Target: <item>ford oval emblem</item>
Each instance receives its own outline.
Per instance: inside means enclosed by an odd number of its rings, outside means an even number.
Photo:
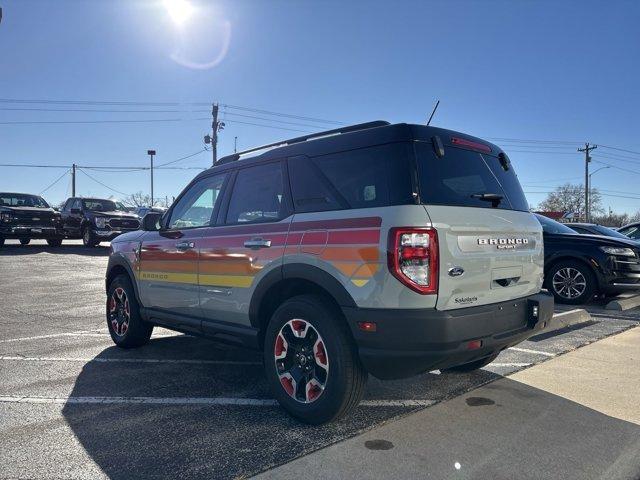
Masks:
[[[464,274],[464,270],[462,267],[458,266],[451,267],[448,271],[449,276],[454,277],[462,276]]]

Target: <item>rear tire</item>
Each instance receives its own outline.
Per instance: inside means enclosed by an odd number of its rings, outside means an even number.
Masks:
[[[264,361],[267,380],[276,399],[287,412],[303,422],[317,425],[335,420],[347,414],[356,408],[362,398],[368,375],[362,365],[346,323],[338,311],[317,295],[300,295],[285,301],[274,313],[266,329],[264,347]]]
[[[48,245],[52,247],[60,247],[62,244],[62,239],[48,239],[47,242]]]
[[[95,237],[92,232],[90,227],[86,226],[83,229],[82,233],[82,237],[83,243],[85,247],[96,247],[99,242]]]
[[[29,244],[31,240],[32,239],[27,238],[25,238],[19,239],[19,241],[22,246],[25,246]]]
[[[563,260],[553,265],[546,276],[545,285],[554,296],[556,302],[571,305],[585,304],[592,300],[597,291],[597,286],[596,277],[588,266],[581,262],[573,260]]]
[[[151,336],[153,329],[153,325],[143,321],[140,312],[140,307],[130,280],[127,275],[118,275],[109,286],[107,297],[106,308],[107,325],[112,339],[116,345],[122,348],[132,348],[139,347],[147,343]]]
[[[483,368],[491,363],[497,358],[498,354],[494,354],[487,357],[468,363],[444,369],[445,372],[460,373],[466,373],[474,371]]]

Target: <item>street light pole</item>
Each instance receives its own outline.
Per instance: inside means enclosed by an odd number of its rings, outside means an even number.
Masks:
[[[150,164],[151,196],[150,207],[153,207],[154,203],[154,172],[153,170],[154,166],[153,162],[154,158],[154,155],[156,155],[156,151],[154,150],[148,150],[147,153],[150,157]]]
[[[590,194],[589,196],[588,203],[588,210],[590,216],[592,202],[591,187],[592,183],[591,178],[594,174],[602,170],[610,168],[610,166],[604,166],[594,171],[588,175],[588,183],[587,187]]]

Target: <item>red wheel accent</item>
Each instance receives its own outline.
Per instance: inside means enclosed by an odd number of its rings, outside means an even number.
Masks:
[[[285,374],[280,377],[281,386],[282,385],[285,390],[290,396],[294,396],[296,383],[294,379],[292,378],[290,374]]]
[[[327,356],[325,348],[323,341],[319,338],[316,342],[314,346],[314,354],[317,364],[326,369],[328,369],[328,363]]]
[[[124,336],[128,329],[130,318],[130,305],[126,293],[123,288],[117,287],[113,292],[107,303],[107,317],[114,333],[118,336]]]
[[[112,297],[109,300],[109,312],[112,313],[115,311],[116,307],[116,302],[112,295]]]
[[[285,357],[287,352],[287,347],[288,345],[282,334],[279,333],[276,339],[275,349],[274,350],[274,354],[276,359],[280,359]]]

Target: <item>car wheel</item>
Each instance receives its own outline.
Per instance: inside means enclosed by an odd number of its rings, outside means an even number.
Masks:
[[[19,239],[19,241],[22,246],[25,246],[29,244],[31,240],[32,239],[27,238],[26,238]]]
[[[5,242],[5,239],[1,237],[0,238],[0,247],[3,247]]]
[[[474,371],[482,368],[493,362],[497,358],[498,354],[493,354],[489,356],[469,363],[468,363],[444,369],[445,372],[462,373],[466,373]]]
[[[82,237],[83,242],[84,246],[89,247],[94,247],[99,243],[95,238],[92,232],[90,227],[84,227]]]
[[[153,325],[143,321],[140,314],[139,304],[137,300],[129,277],[125,275],[119,275],[113,280],[109,286],[107,297],[106,313],[108,329],[112,339],[117,346],[124,348],[132,348],[141,346],[147,343],[151,336],[153,329]]]
[[[52,247],[58,247],[62,245],[62,239],[48,239],[47,242],[48,245]]]
[[[575,305],[588,303],[592,299],[596,292],[596,280],[594,275],[588,266],[580,262],[572,260],[567,260],[558,262],[549,270],[546,283],[549,290],[553,293],[556,302]]]
[[[362,366],[346,323],[338,311],[320,297],[313,295],[302,295],[287,300],[275,311],[266,330],[264,348],[264,361],[267,379],[275,398],[288,413],[305,423],[320,424],[338,419],[356,408],[362,398],[368,374]]]

